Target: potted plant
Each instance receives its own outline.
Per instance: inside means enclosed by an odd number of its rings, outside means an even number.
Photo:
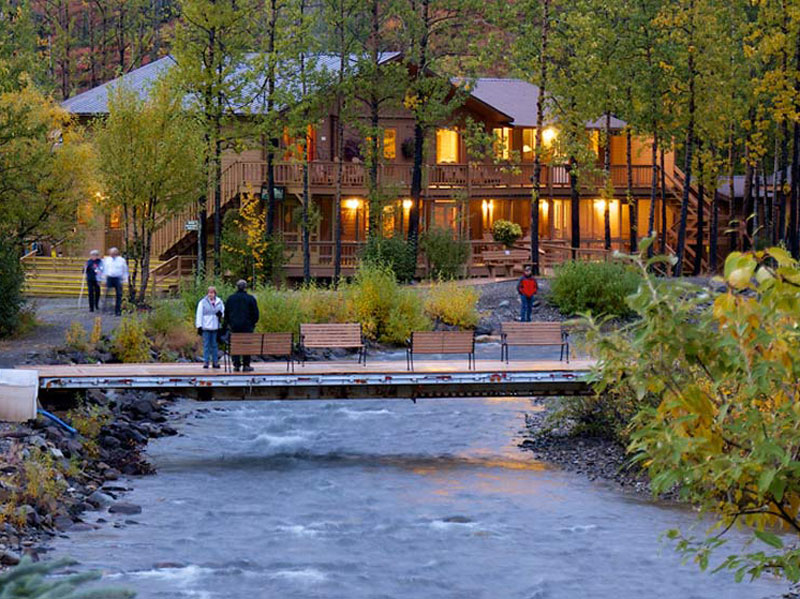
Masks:
[[[507,220],[499,219],[494,222],[492,226],[492,236],[495,241],[504,245],[506,249],[506,254],[508,254],[510,249],[517,240],[521,238],[523,233],[520,225],[516,223]]]

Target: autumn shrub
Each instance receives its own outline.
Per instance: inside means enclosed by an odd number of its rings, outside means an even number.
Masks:
[[[636,292],[642,280],[641,276],[629,265],[622,262],[602,262],[568,261],[554,269],[554,274],[550,281],[549,302],[556,306],[563,314],[572,315],[591,311],[594,315],[626,316],[632,312],[625,298]]]
[[[414,278],[416,270],[416,257],[411,246],[400,236],[386,238],[372,235],[369,239],[360,256],[362,262],[371,265],[383,265],[390,268],[399,282],[408,282]]]
[[[254,294],[258,304],[260,317],[256,327],[256,332],[289,332],[298,333],[300,324],[305,321],[301,305],[295,292],[269,286],[265,286],[258,289]]]
[[[23,530],[27,525],[27,506],[32,506],[42,515],[54,513],[58,506],[59,500],[69,487],[65,475],[67,468],[46,449],[35,447],[26,447],[16,445],[6,452],[5,461],[13,466],[13,473],[2,481],[3,487],[9,494],[3,501],[3,507],[0,513],[0,523],[8,522]]]
[[[145,320],[146,333],[152,339],[154,347],[163,361],[173,361],[178,357],[192,358],[199,352],[201,342],[195,331],[193,314],[191,320],[185,317],[181,303],[173,300],[166,300],[157,303],[154,308],[147,316]]]
[[[90,345],[94,347],[98,345],[102,338],[102,318],[98,316],[94,318],[92,330],[90,334],[89,341]]]
[[[350,320],[344,295],[341,290],[334,290],[311,284],[303,287],[295,294],[300,305],[300,311],[304,318],[304,322],[316,323],[337,322],[344,322]]]
[[[672,530],[666,535],[702,568],[707,568],[711,554],[725,546],[727,556],[717,568],[733,570],[737,580],[769,573],[800,581],[800,464],[797,427],[800,420],[800,336],[797,331],[797,316],[800,312],[800,265],[782,248],[770,248],[764,251],[730,254],[725,263],[725,291],[716,291],[681,281],[659,279],[648,272],[648,263],[639,258],[636,262],[644,282],[627,301],[638,318],[609,332],[598,320],[586,319],[588,350],[598,361],[590,378],[600,401],[606,394],[639,403],[628,429],[628,450],[649,475],[653,493],[672,492],[694,505],[705,518],[713,517],[713,526],[702,525],[706,535],[698,537]],[[753,543],[727,548],[725,532],[735,525],[744,525]]]
[[[398,293],[394,303],[385,321],[380,340],[385,343],[399,345],[404,343],[411,335],[412,331],[430,330],[433,324],[424,311],[424,299],[421,293],[413,289],[407,288],[401,288]]]
[[[434,279],[450,279],[464,276],[466,264],[469,257],[470,247],[466,241],[456,238],[452,229],[434,226],[428,229],[420,239],[420,247],[423,251],[430,266],[430,276]]]
[[[77,321],[72,321],[65,334],[65,346],[70,349],[81,352],[86,352],[89,348],[89,341],[87,333],[85,329],[81,323]]]
[[[447,325],[467,329],[474,328],[478,323],[480,316],[476,306],[481,294],[473,287],[462,285],[451,281],[436,283],[428,290],[424,305],[425,312],[429,318]]]
[[[150,362],[151,358],[151,342],[147,335],[144,322],[135,316],[126,316],[120,322],[112,337],[112,352],[117,359],[124,363]]]
[[[363,264],[356,274],[352,282],[343,289],[347,308],[347,312],[354,322],[361,322],[364,335],[368,338],[374,340],[380,340],[384,334],[389,315],[398,300],[399,286],[391,269],[386,266]]]

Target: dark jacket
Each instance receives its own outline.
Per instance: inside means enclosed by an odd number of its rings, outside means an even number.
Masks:
[[[86,278],[88,282],[94,282],[98,281],[102,272],[102,259],[98,258],[99,259],[89,259],[86,264],[85,268]]]
[[[523,275],[518,281],[517,289],[519,294],[529,298],[533,297],[538,291],[538,286],[536,280],[534,276],[526,277],[528,276]]]
[[[245,291],[238,290],[227,299],[225,306],[225,313],[227,324],[232,332],[253,332],[259,318],[259,312],[256,299]]]

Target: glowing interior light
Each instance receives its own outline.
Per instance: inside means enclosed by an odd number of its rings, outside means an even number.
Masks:
[[[551,127],[546,127],[542,132],[542,136],[543,144],[550,145],[556,137],[558,132],[555,128]]]
[[[361,200],[358,198],[353,198],[347,199],[344,203],[345,208],[351,210],[356,210],[360,208],[361,204]]]
[[[413,205],[413,201],[410,199],[407,199],[403,200],[402,205],[403,209],[408,210],[410,210]]]

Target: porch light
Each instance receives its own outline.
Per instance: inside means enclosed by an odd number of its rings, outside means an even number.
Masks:
[[[524,144],[522,149],[524,153],[528,153],[532,152],[532,149],[530,145]]]
[[[402,205],[403,209],[409,212],[413,205],[413,201],[410,199],[407,199],[403,200]]]
[[[345,200],[344,205],[346,209],[351,210],[358,210],[361,206],[362,200],[358,198],[353,198]]]
[[[552,127],[546,127],[542,132],[542,140],[544,145],[547,146],[551,145],[555,138],[556,138],[558,133],[556,129]]]

